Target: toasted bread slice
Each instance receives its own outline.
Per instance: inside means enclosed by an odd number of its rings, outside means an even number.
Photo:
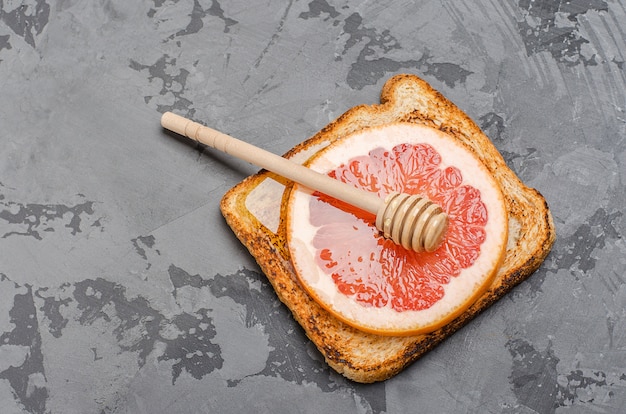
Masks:
[[[546,201],[539,192],[524,185],[510,168],[488,138],[468,116],[423,80],[413,75],[397,75],[386,82],[381,92],[381,104],[357,106],[349,110],[314,136],[293,148],[284,156],[298,162],[303,162],[331,142],[361,129],[400,121],[424,124],[441,130],[456,138],[479,157],[500,185],[505,197],[509,215],[509,239],[505,258],[491,286],[476,302],[459,317],[439,330],[423,335],[398,337],[382,336],[362,332],[339,321],[308,296],[298,283],[289,256],[281,207],[291,185],[287,180],[265,171],[249,177],[226,193],[221,202],[222,213],[235,234],[254,257],[272,285],[281,301],[291,310],[295,319],[323,355],[330,367],[352,380],[364,383],[386,380],[396,374],[471,320],[535,271],[547,256],[555,239],[554,225]]]

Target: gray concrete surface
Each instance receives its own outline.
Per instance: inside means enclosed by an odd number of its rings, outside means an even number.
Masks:
[[[626,3],[622,0],[335,1],[117,0],[0,0],[0,411],[4,413],[210,413],[214,412],[499,413],[626,413],[626,257],[624,212],[626,169]],[[257,169],[242,162],[199,149],[160,130],[159,114],[169,109],[281,154],[354,105],[377,102],[382,83],[395,73],[415,73],[425,78],[477,121],[521,178],[547,196],[559,233],[553,251],[539,271],[476,320],[399,375],[386,382],[367,386],[352,383],[328,369],[220,216],[218,204],[223,192]]]

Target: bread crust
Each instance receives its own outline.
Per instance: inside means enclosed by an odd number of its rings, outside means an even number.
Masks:
[[[349,326],[335,318],[309,297],[299,285],[289,258],[285,235],[284,213],[280,214],[277,228],[271,230],[249,210],[246,198],[268,178],[285,185],[284,191],[274,197],[287,198],[291,183],[267,171],[262,171],[246,179],[226,193],[221,202],[221,211],[236,236],[251,253],[274,288],[279,298],[290,310],[307,335],[323,355],[329,366],[346,377],[357,382],[368,383],[385,380],[395,375],[470,321],[534,272],[546,258],[555,240],[554,223],[545,199],[538,191],[525,185],[507,165],[489,139],[467,115],[422,79],[414,75],[403,74],[394,76],[386,82],[381,91],[380,104],[354,106],[315,135],[284,154],[288,158],[295,158],[314,148],[320,148],[335,140],[365,128],[396,122],[409,122],[427,125],[441,130],[453,136],[480,159],[501,186],[509,214],[509,244],[502,264],[491,285],[483,295],[459,317],[443,327],[428,334],[399,337],[381,336],[363,332]]]

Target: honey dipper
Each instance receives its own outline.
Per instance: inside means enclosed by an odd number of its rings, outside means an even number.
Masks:
[[[312,170],[285,158],[170,112],[165,112],[161,118],[161,125],[165,128],[260,167],[293,181],[376,215],[376,227],[382,232],[383,236],[404,247],[419,252],[432,252],[441,244],[448,227],[448,217],[439,206],[425,197],[394,192],[382,199],[375,194],[352,186]]]

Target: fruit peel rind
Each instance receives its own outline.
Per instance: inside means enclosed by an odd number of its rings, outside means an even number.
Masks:
[[[507,242],[507,227],[508,221],[504,200],[498,185],[480,161],[464,147],[442,132],[429,127],[407,123],[393,123],[381,127],[369,128],[338,140],[318,152],[307,161],[306,165],[319,172],[326,173],[355,156],[366,154],[379,147],[390,151],[394,146],[404,144],[427,144],[435,148],[441,156],[440,169],[464,163],[463,185],[470,185],[481,190],[484,199],[491,200],[487,229],[487,238],[481,246],[485,251],[472,266],[443,286],[445,292],[444,297],[429,308],[424,310],[398,312],[388,307],[365,307],[339,291],[327,273],[315,264],[314,249],[309,241],[314,237],[316,229],[302,213],[308,212],[311,191],[295,183],[291,190],[285,211],[287,237],[291,259],[302,286],[320,305],[342,321],[360,330],[381,335],[412,335],[430,332],[448,323],[468,308],[489,286],[501,262]],[[301,234],[306,234],[304,241]]]

